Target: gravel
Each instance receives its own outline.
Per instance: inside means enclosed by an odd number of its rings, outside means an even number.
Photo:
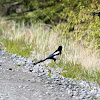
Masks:
[[[39,64],[33,67],[32,64],[34,62],[32,58],[27,58],[20,56],[19,56],[16,54],[12,54],[8,53],[3,50],[0,50],[0,100],[93,100],[97,99],[100,100],[100,87],[98,84],[90,82],[89,83],[81,80],[79,81],[74,81],[73,79],[69,78],[65,78],[59,74],[61,71],[61,69],[59,68],[55,70],[54,68],[42,66],[44,65],[39,65]],[[39,58],[39,55],[36,57]]]

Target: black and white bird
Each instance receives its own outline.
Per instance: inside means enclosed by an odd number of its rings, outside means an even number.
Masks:
[[[53,62],[55,62],[57,58],[61,55],[62,50],[62,46],[59,46],[57,50],[52,54],[48,57],[43,60],[41,60],[38,62],[32,64],[35,65],[44,61],[48,59],[51,59],[55,61]]]

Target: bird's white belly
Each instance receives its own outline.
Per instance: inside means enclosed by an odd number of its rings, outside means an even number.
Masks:
[[[61,56],[59,55],[54,56],[55,59],[57,59]]]

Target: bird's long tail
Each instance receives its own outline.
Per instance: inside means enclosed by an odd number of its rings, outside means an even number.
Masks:
[[[45,60],[41,60],[35,63],[32,64],[35,65],[44,61],[48,59],[43,59]]]

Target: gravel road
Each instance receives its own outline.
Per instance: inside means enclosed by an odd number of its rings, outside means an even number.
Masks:
[[[32,59],[19,56],[18,56],[15,54],[10,54],[4,51],[5,50],[0,50],[0,100],[91,100],[100,99],[100,87],[96,84],[91,82],[89,86],[88,83],[83,81],[78,81],[78,82],[71,80],[73,79],[65,78],[57,74],[53,68],[46,67],[44,66],[38,65],[32,68],[29,66],[32,66]],[[49,72],[51,69],[51,79],[49,76]],[[91,84],[91,89],[90,87]]]
[[[25,68],[22,68],[25,66],[21,67],[23,66],[16,66],[16,64],[14,64],[14,62],[11,58],[8,53],[0,51],[0,100],[64,100],[68,99],[66,100],[71,100],[67,94],[65,95],[62,94],[59,90],[59,88],[57,92],[55,88],[49,87],[49,84],[47,84],[40,80],[42,79],[36,75],[32,74],[32,72],[28,72],[28,68],[27,70],[26,68],[27,72],[25,72]]]

